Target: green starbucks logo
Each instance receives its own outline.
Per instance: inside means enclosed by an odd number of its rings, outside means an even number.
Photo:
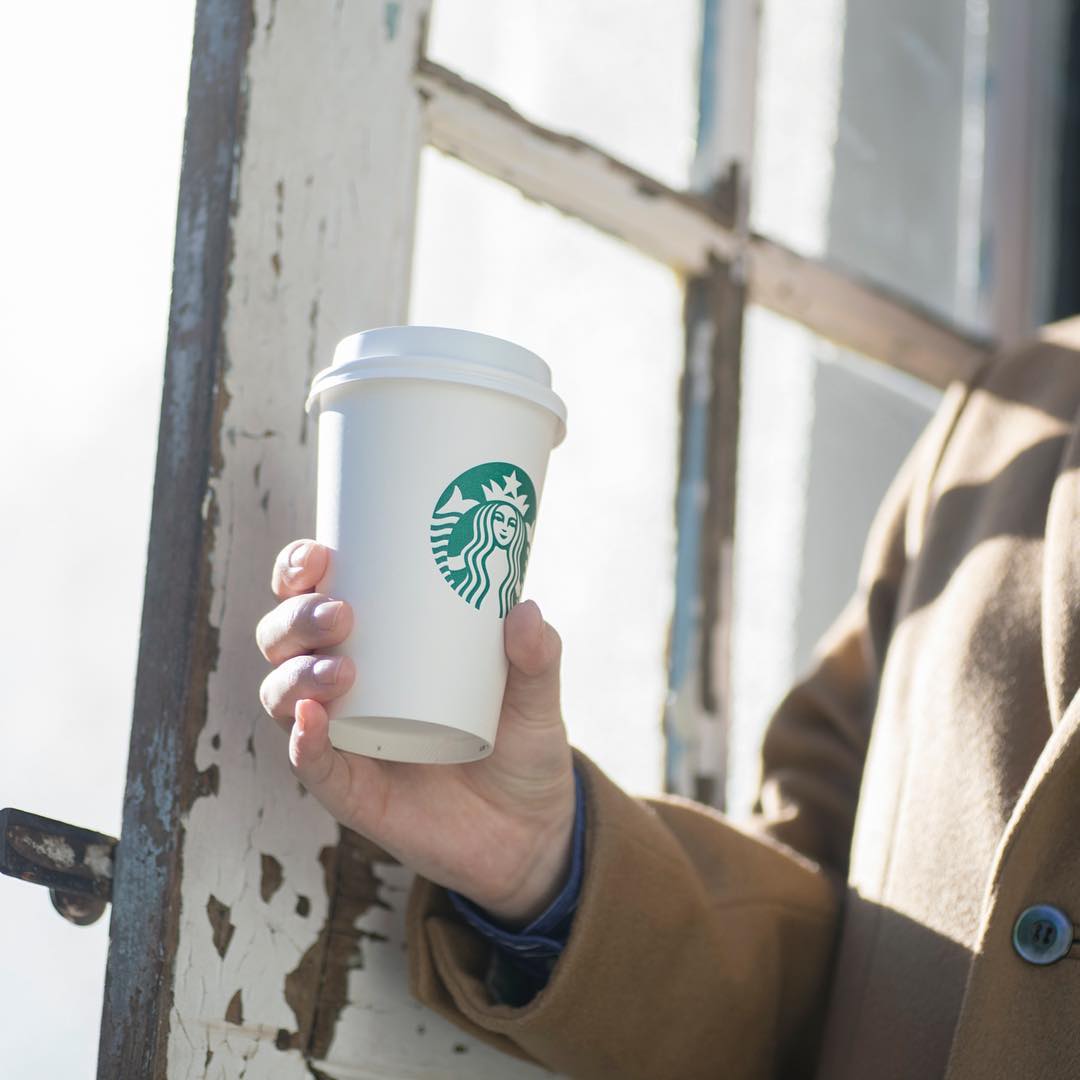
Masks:
[[[498,606],[498,616],[503,619],[519,598],[533,535],[537,502],[534,484],[522,468],[503,462],[489,462],[471,469],[454,479],[436,502],[430,529],[431,543],[436,565],[453,591],[477,610]]]

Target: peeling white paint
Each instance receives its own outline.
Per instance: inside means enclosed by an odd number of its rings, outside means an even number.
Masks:
[[[54,836],[45,836],[38,838],[26,835],[24,843],[54,866],[59,868],[68,869],[74,866],[76,860],[74,851],[68,842],[62,838]]]
[[[111,878],[113,874],[113,858],[111,849],[108,845],[89,844],[86,849],[83,861],[89,870],[98,877]]]
[[[302,410],[311,371],[326,362],[337,339],[362,327],[405,321],[420,132],[419,103],[410,83],[426,0],[400,2],[390,35],[383,4],[283,5],[259,2],[247,66],[248,102],[233,224],[233,253],[224,329],[228,405],[222,421],[222,466],[203,509],[217,512],[212,564],[210,618],[220,635],[218,664],[209,678],[207,720],[196,749],[196,769],[218,768],[218,793],[197,799],[185,823],[179,937],[168,1047],[169,1079],[258,1077],[262,1080],[305,1080],[311,1075],[299,1051],[277,1047],[278,1032],[296,1032],[298,1022],[284,996],[285,979],[317,939],[329,911],[319,850],[336,843],[337,825],[313,799],[303,794],[288,768],[286,735],[261,712],[257,690],[266,668],[253,642],[254,625],[273,602],[267,587],[272,557],[288,540],[311,533],[314,522],[314,443]],[[374,910],[363,917],[362,928],[387,937],[363,939],[364,967],[350,974],[349,1003],[340,1018],[324,1072],[341,1076],[509,1077],[539,1074],[461,1034],[411,1000],[406,990],[402,914],[409,873],[379,866],[390,911]],[[206,909],[211,896],[227,909],[233,931],[221,956]],[[260,891],[264,853],[281,864],[282,884],[265,903]],[[224,1020],[236,992],[242,996],[242,1022]]]
[[[373,906],[356,923],[367,934],[362,943],[363,966],[349,973],[349,1003],[340,1016],[336,1038],[325,1060],[315,1062],[316,1067],[338,1080],[461,1078],[486,1077],[499,1080],[551,1078],[552,1074],[491,1050],[407,996],[404,991],[404,965],[405,959],[404,906],[412,874],[403,867],[379,864],[376,871],[381,881],[379,894],[388,907]]]

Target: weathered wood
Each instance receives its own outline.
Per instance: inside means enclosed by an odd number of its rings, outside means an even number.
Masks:
[[[511,1076],[535,1074],[467,1037],[408,998],[405,978],[402,904],[411,876],[333,821],[297,784],[287,764],[287,737],[259,706],[258,685],[268,669],[253,645],[254,625],[273,601],[267,586],[272,559],[284,542],[312,531],[314,520],[314,437],[302,407],[312,372],[327,362],[338,339],[359,328],[405,321],[421,131],[420,104],[410,87],[427,11],[426,0],[360,4],[291,5],[200,0],[180,201],[173,303],[139,675],[99,1075],[104,1076],[300,1079],[312,1076]]]
[[[236,0],[199,0],[196,16],[176,234],[173,284],[141,636],[120,847],[116,862],[98,1069],[99,1078],[163,1076],[175,968],[184,816],[201,789],[192,751],[205,717],[206,672],[217,662],[217,634],[208,621],[209,591],[208,566],[213,534],[205,503],[220,395],[221,320],[228,269],[228,219],[245,104],[243,72],[251,27],[250,8]]]
[[[686,273],[704,270],[710,256],[722,258],[734,256],[737,247],[733,236],[716,221],[705,199],[675,190],[581,140],[532,123],[499,98],[429,60],[421,59],[416,74],[416,87],[424,105],[424,120],[428,141],[437,148],[513,185],[531,198],[552,205],[634,245],[653,257]]]
[[[701,514],[700,637],[696,740],[692,793],[698,801],[725,809],[733,690],[734,562],[738,466],[741,422],[743,324],[748,297],[746,269],[742,261],[712,264],[707,273],[688,284],[686,307],[687,340],[707,352],[707,359],[696,361],[708,367],[711,394],[708,406],[709,425],[704,457],[706,500]],[[702,45],[699,143],[693,164],[692,183],[703,190],[726,217],[747,253],[756,112],[761,8],[755,0],[705,0]],[[703,79],[711,65],[712,78]]]
[[[742,327],[746,296],[745,286],[730,264],[717,264],[711,274],[688,281],[685,306],[686,360],[680,388],[681,432],[676,518],[678,529],[676,598],[669,652],[669,689],[665,718],[666,750],[665,783],[668,790],[720,808],[724,807],[728,728],[730,721],[733,563],[740,406]]]
[[[665,782],[668,789],[722,809],[725,804],[732,687],[731,652],[734,605],[734,543],[740,416],[742,329],[747,293],[744,262],[712,259],[706,271],[688,280],[684,313],[686,358],[680,396],[682,423],[676,517],[678,528],[677,590],[672,625],[668,695],[664,721],[666,740]],[[759,6],[752,0],[706,1],[703,5],[697,145],[691,181],[709,201],[714,216],[738,238],[740,254],[748,253],[749,192],[755,105]]]
[[[985,361],[992,344],[954,329],[909,301],[817,261],[797,254],[757,236],[751,239],[748,263],[749,300],[800,323],[819,336],[944,389],[953,380],[969,381]]]
[[[709,357],[711,376],[710,426],[706,462],[708,497],[703,516],[702,577],[701,705],[704,723],[714,730],[701,732],[698,766],[695,775],[696,797],[718,808],[724,808],[727,754],[732,708],[732,653],[734,610],[734,558],[740,418],[743,324],[746,302],[746,286],[730,267],[718,267],[713,274],[692,284],[688,293],[688,326],[705,319],[711,326]]]
[[[804,257],[758,234],[740,235],[706,195],[677,191],[580,140],[533,124],[496,96],[428,60],[420,60],[415,83],[423,104],[427,138],[437,148],[519,188],[523,193],[620,238],[689,277],[706,275],[717,262],[739,261],[743,266],[751,301],[798,321],[823,337],[942,387],[955,379],[970,378],[990,346],[853,273]]]

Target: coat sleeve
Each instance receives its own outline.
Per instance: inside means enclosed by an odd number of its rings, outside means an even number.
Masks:
[[[546,987],[523,1008],[492,1003],[484,985],[492,954],[488,943],[456,918],[445,891],[418,877],[410,899],[407,924],[411,989],[418,999],[493,1046],[577,1079],[791,1078],[811,1074],[824,1008],[843,880],[879,676],[906,567],[917,546],[935,469],[967,394],[964,387],[954,386],[896,477],[870,530],[856,594],[820,644],[811,670],[785,697],[770,723],[763,746],[761,790],[752,820],[739,826],[708,808],[676,797],[640,800],[628,796],[580,753],[576,758],[586,787],[587,827],[585,881],[569,939]]]

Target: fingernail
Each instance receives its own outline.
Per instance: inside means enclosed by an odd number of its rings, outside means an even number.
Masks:
[[[317,661],[313,668],[313,675],[316,683],[323,685],[333,685],[337,679],[341,664],[341,657],[335,657]]]
[[[340,601],[327,601],[316,606],[312,614],[312,619],[314,623],[320,630],[327,631],[331,630],[337,621],[344,604]]]
[[[544,618],[539,606],[535,600],[530,599],[520,602],[521,606],[526,606],[531,607],[536,611],[536,616],[534,620],[535,634],[538,640],[542,638],[544,625]]]
[[[311,542],[306,542],[296,547],[290,554],[289,559],[290,568],[299,568],[304,565],[310,554],[313,546]]]

